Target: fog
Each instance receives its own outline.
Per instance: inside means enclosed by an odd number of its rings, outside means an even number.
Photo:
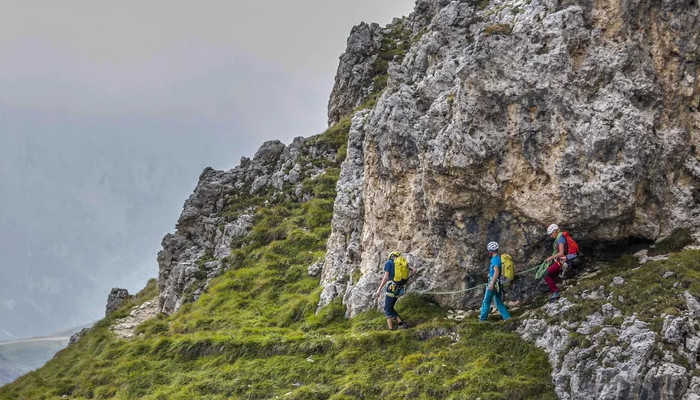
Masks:
[[[0,26],[0,341],[47,334],[102,318],[109,289],[124,286],[133,293],[157,274],[156,256],[164,233],[172,231],[185,201],[194,188],[201,171],[208,165],[222,170],[234,167],[242,156],[251,156],[264,140],[279,139],[289,143],[294,136],[311,136],[326,128],[326,106],[338,60],[352,26],[362,21],[385,23],[412,11],[413,1],[302,1],[207,1],[178,4],[164,1],[103,3],[90,1],[22,2],[4,8]]]

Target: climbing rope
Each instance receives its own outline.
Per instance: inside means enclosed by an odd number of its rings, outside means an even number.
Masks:
[[[414,293],[421,295],[445,295],[463,293],[478,289],[487,286],[487,282],[470,288],[460,290],[452,291],[418,291]],[[518,274],[522,274],[533,271],[538,270],[536,274],[536,278],[539,279],[544,274],[537,276],[539,273],[541,268],[546,265],[548,266],[548,264],[545,260],[543,263],[532,268],[522,271],[518,272]],[[545,272],[547,268],[545,266],[544,270]]]

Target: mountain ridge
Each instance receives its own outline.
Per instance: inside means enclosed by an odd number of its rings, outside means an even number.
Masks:
[[[286,145],[274,140],[230,171],[205,170],[182,212],[174,233],[166,235],[159,257],[159,277],[41,369],[0,390],[8,398],[222,399],[245,398],[335,399],[400,397],[413,398],[551,399],[700,398],[698,300],[700,165],[696,151],[700,138],[700,4],[696,1],[577,2],[550,0],[418,1],[414,13],[385,26],[364,23],[352,30],[329,103],[327,132]],[[584,262],[556,304],[543,304],[543,285],[524,271],[548,255],[551,247],[543,228],[555,221],[574,233],[584,252]],[[449,318],[479,305],[484,292],[487,241],[497,240],[516,262],[516,280],[506,298],[515,318],[505,323]],[[385,255],[395,250],[405,253],[419,274],[398,306],[411,328],[398,332],[384,331],[383,298],[375,296]],[[161,314],[135,326],[131,340],[116,338],[110,327],[156,297]],[[455,292],[447,295],[420,294],[443,290]]]

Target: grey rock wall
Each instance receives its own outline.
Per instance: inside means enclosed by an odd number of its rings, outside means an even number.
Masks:
[[[410,254],[420,273],[411,290],[459,290],[486,281],[486,242],[496,239],[513,258],[519,271],[542,260],[551,248],[544,229],[553,221],[571,231],[581,243],[603,243],[635,238],[652,240],[680,226],[696,230],[700,224],[700,165],[697,148],[700,144],[700,6],[697,1],[620,1],[492,0],[481,10],[483,2],[419,0],[415,11],[405,23],[413,31],[412,44],[401,63],[390,63],[387,87],[372,110],[353,119],[354,133],[347,153],[357,155],[354,161],[343,164],[331,239],[322,278],[324,289],[320,306],[340,296],[348,307],[348,316],[382,304],[371,296],[381,278],[381,263],[391,249]],[[439,302],[459,309],[479,304],[480,292],[466,295],[440,296]],[[337,112],[337,108],[329,107],[329,120]],[[352,202],[342,193],[355,193]],[[352,69],[341,65],[339,74]],[[523,297],[537,290],[522,290]],[[336,78],[346,82],[350,75]]]
[[[546,305],[543,309],[544,315],[539,317],[528,317],[519,325],[518,332],[522,337],[533,342],[547,353],[552,367],[552,377],[558,398],[570,400],[599,399],[603,400],[640,399],[700,399],[697,373],[700,344],[700,332],[689,301],[688,308],[679,316],[665,316],[661,332],[658,336],[647,322],[640,320],[635,316],[628,317],[619,325],[604,323],[606,318],[621,318],[622,314],[608,302],[582,322],[565,321],[560,324],[548,324],[545,318],[563,314],[575,306],[565,299],[556,303]],[[688,294],[692,301],[698,301]]]
[[[351,113],[353,109],[362,103],[372,91],[372,80],[376,74],[375,67],[378,58],[378,54],[383,36],[383,30],[377,23],[371,24],[362,23],[353,28],[347,41],[347,50],[341,55],[333,89],[330,95],[328,106],[328,118],[329,126],[333,126],[341,119]]]

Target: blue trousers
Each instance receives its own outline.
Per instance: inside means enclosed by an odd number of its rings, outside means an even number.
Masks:
[[[398,299],[397,297],[385,296],[385,305],[384,307],[386,318],[400,318],[399,314],[397,312],[394,307]]]
[[[487,289],[485,295],[481,308],[480,321],[486,321],[490,310],[492,301],[495,301],[497,308],[504,320],[510,319],[510,315],[502,301],[502,296],[501,291],[492,291]]]

